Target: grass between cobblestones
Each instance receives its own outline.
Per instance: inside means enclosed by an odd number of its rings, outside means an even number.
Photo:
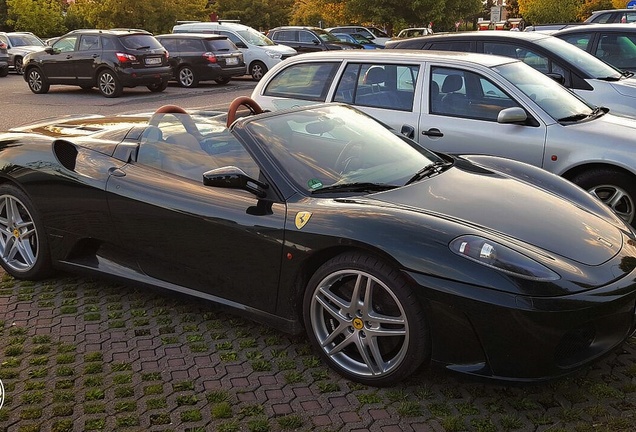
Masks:
[[[569,377],[534,385],[518,385],[479,381],[433,368],[421,371],[410,380],[391,388],[377,389],[347,381],[330,370],[313,354],[304,337],[293,337],[216,309],[212,304],[156,290],[146,290],[89,279],[66,277],[35,283],[15,280],[0,272],[0,377],[5,387],[5,403],[0,412],[0,432],[140,431],[235,432],[372,430],[385,432],[402,431],[585,431],[636,431],[636,342],[633,338],[621,349],[594,365]]]

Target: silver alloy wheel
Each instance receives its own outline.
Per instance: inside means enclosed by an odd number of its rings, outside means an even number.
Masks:
[[[0,257],[8,267],[18,272],[26,272],[33,268],[37,261],[39,246],[38,235],[33,218],[23,203],[15,197],[11,195],[2,195],[0,198]]]
[[[193,72],[190,68],[184,67],[179,70],[179,83],[184,87],[189,87],[193,86],[194,80],[194,74]]]
[[[260,81],[264,75],[266,73],[267,69],[265,65],[259,62],[255,62],[251,67],[250,73],[254,81]]]
[[[635,204],[627,191],[622,188],[615,185],[606,184],[604,185],[597,185],[587,191],[595,196],[610,207],[615,213],[629,224],[633,222],[636,215],[636,209]]]
[[[115,92],[117,84],[116,85],[115,79],[113,75],[109,73],[102,73],[99,77],[99,82],[98,84],[101,92],[105,95],[110,96]]]
[[[389,374],[405,360],[408,351],[409,339],[409,325],[404,308],[394,293],[382,281],[370,274],[359,270],[342,270],[331,273],[319,283],[311,299],[310,312],[311,327],[320,347],[329,358],[341,368],[355,375],[378,378]]]
[[[32,91],[36,93],[41,91],[43,86],[43,82],[42,77],[38,70],[34,69],[29,72],[28,77],[28,84]]]
[[[23,73],[23,59],[20,57],[16,57],[14,60],[14,66],[16,73],[20,74],[21,76]]]

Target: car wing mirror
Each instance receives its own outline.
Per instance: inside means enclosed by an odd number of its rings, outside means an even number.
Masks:
[[[238,48],[242,48],[246,49],[248,48],[246,44],[241,41],[236,41],[235,44]]]
[[[413,139],[415,138],[415,129],[413,126],[407,125],[402,125],[400,132],[400,133],[408,138]]]
[[[55,54],[55,49],[52,47],[47,47],[43,50],[47,53],[50,54]]]
[[[556,73],[547,73],[546,75],[555,81],[562,85],[564,85],[565,80],[563,75]]]
[[[512,108],[507,108],[500,111],[497,118],[497,122],[506,124],[513,123],[524,123],[527,119],[527,114],[525,110],[519,107],[510,107]]]
[[[313,39],[312,41],[314,45],[320,45],[320,41],[316,39]]]
[[[237,167],[233,166],[226,166],[208,171],[203,174],[203,183],[207,186],[227,188],[245,190],[255,195],[259,198],[265,198],[267,194],[268,185],[252,178],[247,175],[244,171]]]

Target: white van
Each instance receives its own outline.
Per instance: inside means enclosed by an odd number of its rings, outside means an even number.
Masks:
[[[243,53],[248,72],[254,80],[259,81],[268,70],[281,61],[296,54],[296,50],[288,46],[276,44],[260,32],[250,27],[234,22],[219,21],[217,22],[191,22],[175,25],[172,30],[173,33],[211,33],[224,35],[228,37]]]

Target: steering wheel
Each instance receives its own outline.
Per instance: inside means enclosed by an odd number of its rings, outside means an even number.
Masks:
[[[175,116],[183,125],[186,131],[191,134],[197,137],[201,135],[194,121],[184,108],[174,105],[164,105],[157,109],[153,114],[149,121],[149,125],[158,126],[163,117],[167,114],[183,114],[181,115]]]
[[[336,159],[335,166],[336,171],[341,174],[361,168],[363,164],[363,157],[362,159],[364,144],[362,141],[356,140],[351,140],[343,148]]]
[[[246,96],[242,96],[234,99],[230,105],[228,110],[227,121],[227,127],[229,128],[232,123],[236,120],[238,108],[241,106],[244,106],[248,108],[252,114],[259,114],[263,112],[262,108],[261,108],[257,102],[250,98]]]

